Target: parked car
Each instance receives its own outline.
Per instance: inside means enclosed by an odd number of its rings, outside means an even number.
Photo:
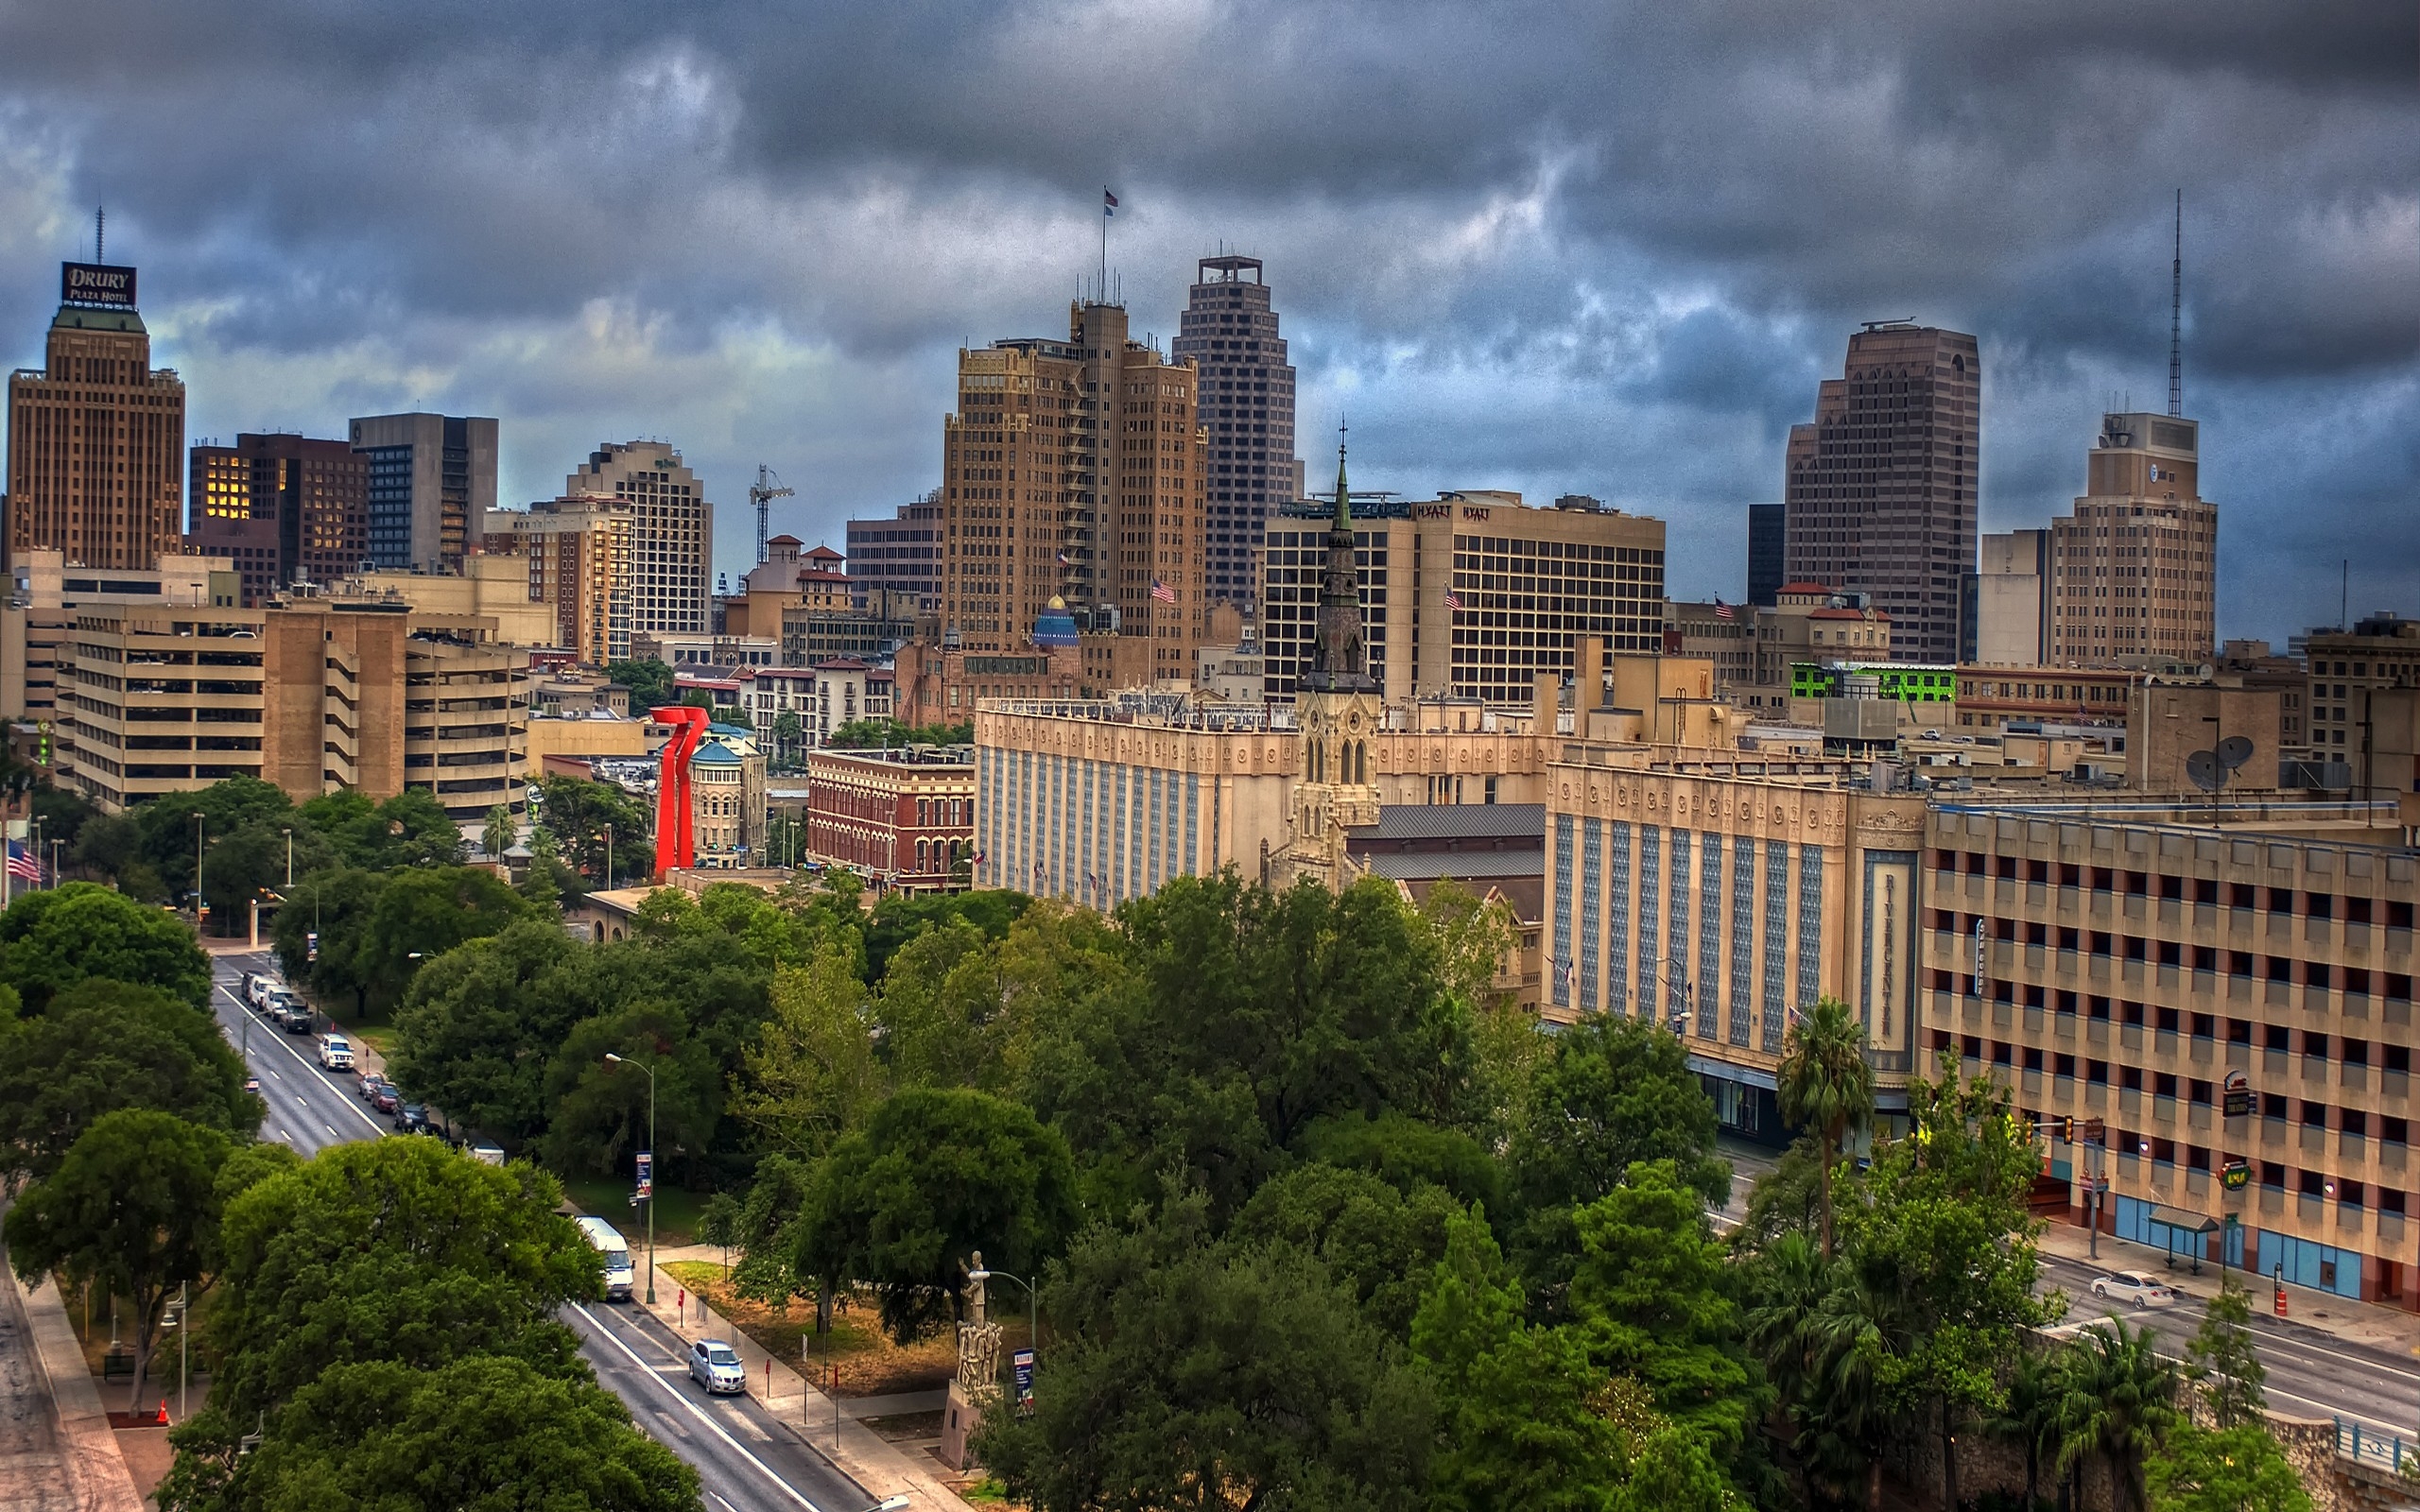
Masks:
[[[2137,1271],[2120,1271],[2095,1280],[2091,1288],[2094,1297],[2106,1300],[2127,1301],[2136,1308],[2171,1305],[2178,1299],[2174,1289],[2148,1274]]]
[[[257,1096],[262,1094],[261,1085],[257,1077],[247,1076],[242,1089],[247,1092]]]
[[[272,978],[264,973],[247,972],[242,977],[239,991],[240,998],[247,1006],[257,1010],[265,1005],[268,992],[275,984]]]
[[[402,1101],[400,1092],[392,1083],[381,1081],[372,1099],[374,1108],[380,1112],[394,1113],[399,1110]]]
[[[418,1103],[404,1103],[396,1110],[393,1117],[393,1125],[397,1131],[405,1133],[425,1133],[431,1130],[424,1106]]]
[[[318,1044],[318,1055],[320,1065],[325,1069],[335,1071],[349,1071],[354,1069],[354,1057],[349,1040],[341,1034],[330,1033],[320,1036]]]
[[[363,1067],[357,1074],[359,1095],[366,1101],[373,1100],[377,1091],[385,1079],[378,1072]]]
[[[727,1342],[717,1339],[700,1339],[692,1344],[687,1358],[688,1374],[710,1393],[738,1393],[745,1391],[745,1372],[738,1355]]]
[[[298,1034],[309,1032],[312,1025],[313,1011],[300,997],[285,988],[271,988],[268,1012],[272,1022],[286,1032]]]

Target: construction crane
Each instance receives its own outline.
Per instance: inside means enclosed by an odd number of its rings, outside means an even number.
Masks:
[[[755,514],[755,563],[761,565],[768,561],[768,530],[770,501],[778,497],[794,496],[795,490],[781,484],[777,475],[766,465],[759,464],[756,481],[748,491]]]

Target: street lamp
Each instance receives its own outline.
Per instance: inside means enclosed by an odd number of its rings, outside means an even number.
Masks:
[[[1029,1307],[1028,1348],[1033,1350],[1038,1367],[1038,1300],[1035,1289],[1031,1282],[1009,1273],[995,1271],[982,1266],[978,1251],[977,1256],[977,1265],[967,1273],[970,1280],[983,1284],[994,1279],[1009,1280],[1015,1282],[1028,1291]]]
[[[194,881],[194,892],[198,931],[206,919],[206,903],[203,899],[201,878],[204,833],[206,825],[204,815],[197,810],[190,815],[196,825],[196,873]]]
[[[645,1302],[651,1307],[655,1302],[655,1232],[652,1189],[652,1171],[647,1195],[648,1268],[645,1296]],[[648,1121],[649,1128],[648,1152],[650,1164],[656,1137],[655,1119],[655,1077],[651,1068],[644,1064],[629,1060],[615,1053],[607,1052],[603,1058],[608,1063],[635,1065],[647,1075],[649,1083],[648,1103]]]
[[[293,832],[291,828],[286,828],[283,831],[285,840],[285,886],[290,889],[293,885]]]
[[[605,866],[602,885],[604,888],[611,889],[614,884],[613,869],[614,827],[610,823],[603,825],[603,836],[605,843]]]

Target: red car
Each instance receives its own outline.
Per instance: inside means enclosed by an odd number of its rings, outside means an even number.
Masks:
[[[373,1097],[373,1105],[380,1112],[392,1113],[397,1110],[401,1103],[400,1091],[390,1082],[381,1082]]]

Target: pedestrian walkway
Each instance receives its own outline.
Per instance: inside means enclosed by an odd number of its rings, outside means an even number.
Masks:
[[[55,1284],[27,1289],[9,1267],[0,1265],[24,1318],[56,1413],[55,1457],[71,1499],[58,1503],[95,1512],[141,1512],[143,1504]],[[37,1498],[29,1505],[48,1504]]]
[[[2420,1354],[2420,1314],[2398,1307],[2358,1300],[2289,1283],[2287,1288],[2290,1320],[2346,1341],[2405,1356]],[[2038,1246],[2044,1252],[2109,1271],[2131,1269],[2154,1275],[2183,1295],[2205,1301],[2218,1294],[2223,1279],[2218,1266],[2205,1261],[2198,1277],[2182,1257],[2171,1271],[2166,1251],[2117,1238],[2103,1231],[2099,1240],[2099,1258],[2092,1258],[2092,1237],[2085,1228],[2055,1221],[2046,1227]],[[2226,1273],[2255,1294],[2256,1311],[2266,1314],[2270,1307],[2270,1278],[2236,1270]]]
[[[974,1512],[944,1479],[944,1468],[930,1456],[907,1452],[867,1427],[844,1398],[837,1410],[832,1397],[809,1383],[789,1363],[775,1358],[693,1295],[682,1305],[683,1289],[670,1277],[658,1274],[655,1304],[646,1304],[644,1280],[634,1290],[634,1300],[686,1342],[708,1337],[724,1339],[740,1354],[750,1388],[780,1422],[878,1500],[908,1493],[920,1512]],[[654,1259],[655,1267],[682,1260],[719,1261],[723,1251],[713,1246],[694,1245],[659,1249]],[[885,1399],[861,1399],[863,1405],[884,1402]]]

